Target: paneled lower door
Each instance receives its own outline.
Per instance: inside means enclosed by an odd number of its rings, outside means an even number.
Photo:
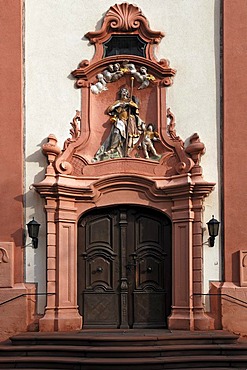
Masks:
[[[170,313],[171,303],[171,222],[163,213],[144,207],[122,206],[101,209],[92,211],[80,219],[78,226],[78,301],[80,312],[83,316],[83,326],[90,328],[157,328],[166,327],[167,317]]]

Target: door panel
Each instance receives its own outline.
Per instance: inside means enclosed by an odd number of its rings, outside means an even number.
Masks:
[[[133,207],[125,206],[120,209],[116,208],[101,209],[91,212],[80,220],[78,234],[78,302],[84,322],[84,327],[143,327],[165,327],[171,304],[171,225],[169,219],[161,213],[142,207]]]
[[[118,298],[118,259],[118,238],[116,237],[115,218],[115,213],[110,215],[106,212],[95,212],[86,217],[79,223],[78,242],[78,290],[79,294],[78,298],[80,311],[84,318],[84,326],[98,326],[116,327],[119,325],[118,316],[119,307]]]
[[[170,285],[170,271],[168,257],[166,248],[171,249],[166,244],[170,244],[170,232],[166,236],[164,232],[165,226],[168,222],[165,218],[155,212],[141,210],[134,215],[133,214],[134,231],[136,238],[134,254],[135,258],[135,283],[133,291],[133,327],[166,327],[166,319],[168,312],[166,308],[169,294],[166,285],[168,279]]]

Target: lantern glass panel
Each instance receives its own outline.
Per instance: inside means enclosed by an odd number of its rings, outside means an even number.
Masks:
[[[38,236],[40,224],[33,219],[32,221],[31,221],[27,224],[29,237],[32,238],[37,238]]]
[[[215,219],[214,220],[214,216],[209,222],[207,222],[209,234],[210,236],[214,237],[218,236],[220,222]]]

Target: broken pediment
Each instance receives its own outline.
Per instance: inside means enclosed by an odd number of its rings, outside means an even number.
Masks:
[[[49,163],[58,173],[76,176],[102,176],[118,173],[141,174],[147,176],[169,176],[190,172],[196,166],[199,172],[199,159],[204,150],[204,144],[195,146],[193,141],[193,149],[185,148],[182,140],[176,133],[174,115],[166,105],[166,90],[173,82],[176,70],[170,67],[169,63],[166,59],[156,60],[154,52],[155,45],[159,43],[164,36],[162,32],[151,30],[146,18],[138,7],[127,3],[113,5],[105,15],[101,29],[85,34],[91,44],[95,44],[95,54],[91,61],[83,60],[72,74],[76,80],[76,86],[81,89],[81,112],[77,111],[71,124],[70,137],[64,142],[63,150],[59,152],[52,136],[54,155],[50,154],[52,145],[46,144],[43,149],[45,154],[53,160]],[[197,156],[196,162],[192,160]]]

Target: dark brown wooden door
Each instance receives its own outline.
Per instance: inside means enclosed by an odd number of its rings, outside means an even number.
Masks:
[[[122,206],[122,208],[104,208],[90,212],[79,221],[78,230],[78,301],[80,312],[83,316],[84,327],[125,328],[143,328],[166,327],[167,317],[170,313],[171,303],[171,224],[169,219],[163,214],[149,208],[129,206]]]

